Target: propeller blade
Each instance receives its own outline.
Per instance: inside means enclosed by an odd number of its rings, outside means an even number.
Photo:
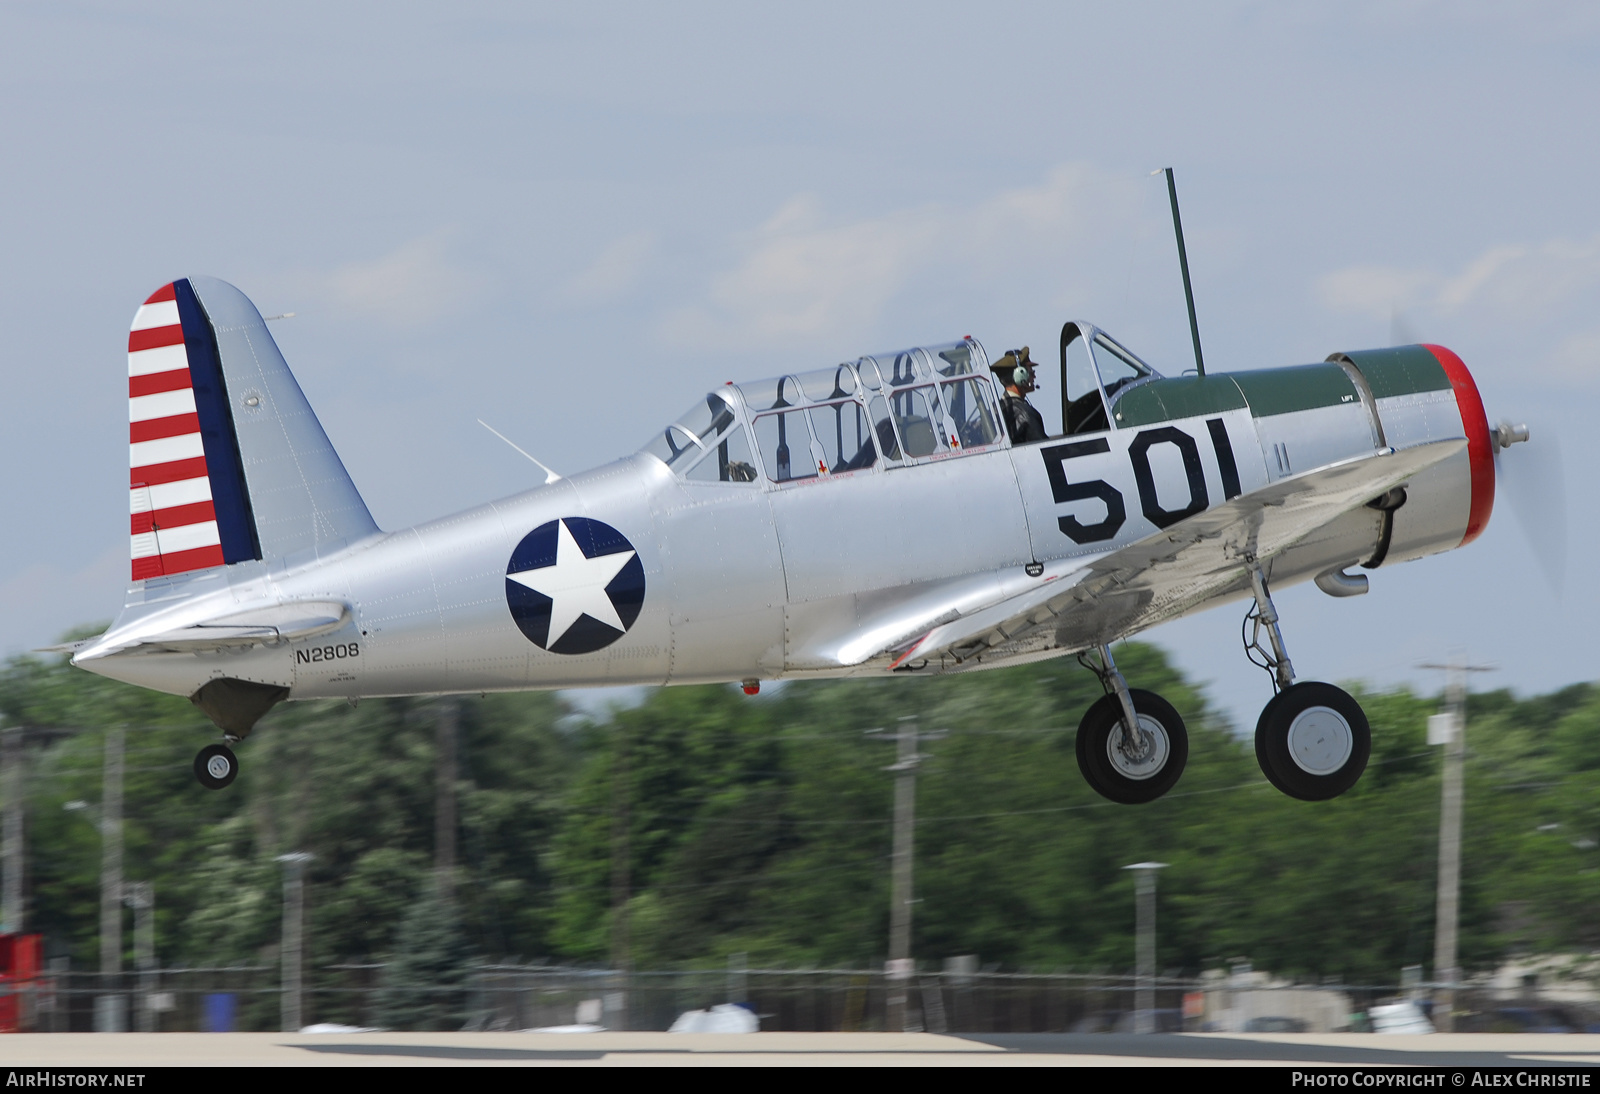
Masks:
[[[1497,449],[1495,458],[1498,484],[1510,504],[1522,533],[1527,540],[1546,583],[1554,595],[1560,597],[1565,583],[1568,551],[1567,506],[1562,450],[1557,436],[1547,428],[1541,428],[1531,443],[1513,450]]]

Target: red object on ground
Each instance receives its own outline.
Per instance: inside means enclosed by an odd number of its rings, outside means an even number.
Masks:
[[[42,934],[0,934],[0,1033],[18,1032],[22,1027],[24,1016],[19,992],[34,986],[40,972],[42,943]]]

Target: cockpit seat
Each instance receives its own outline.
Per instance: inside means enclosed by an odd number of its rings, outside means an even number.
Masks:
[[[1065,429],[1067,435],[1106,431],[1109,425],[1104,405],[1098,391],[1091,390],[1088,394],[1080,397],[1069,404]]]
[[[901,457],[898,445],[891,422],[887,417],[882,417],[877,421],[875,429],[877,434],[880,446],[890,460],[899,460]]]
[[[870,467],[876,462],[877,454],[870,439],[867,439],[860,449],[852,458],[835,468],[833,473],[841,473],[860,470]]]

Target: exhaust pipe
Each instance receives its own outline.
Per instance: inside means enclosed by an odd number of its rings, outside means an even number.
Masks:
[[[1330,596],[1339,597],[1361,596],[1369,591],[1369,582],[1367,576],[1363,574],[1350,575],[1344,572],[1344,567],[1352,563],[1348,563],[1325,570],[1314,578],[1317,587]]]

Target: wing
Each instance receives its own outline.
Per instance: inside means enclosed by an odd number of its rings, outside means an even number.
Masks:
[[[1269,559],[1346,513],[1464,449],[1467,442],[1457,438],[1361,457],[1283,479],[1190,517],[1158,533],[1107,554],[1063,576],[929,630],[895,650],[891,668],[948,671],[1090,647],[1179,615],[1200,603],[1248,585],[1246,559]]]

